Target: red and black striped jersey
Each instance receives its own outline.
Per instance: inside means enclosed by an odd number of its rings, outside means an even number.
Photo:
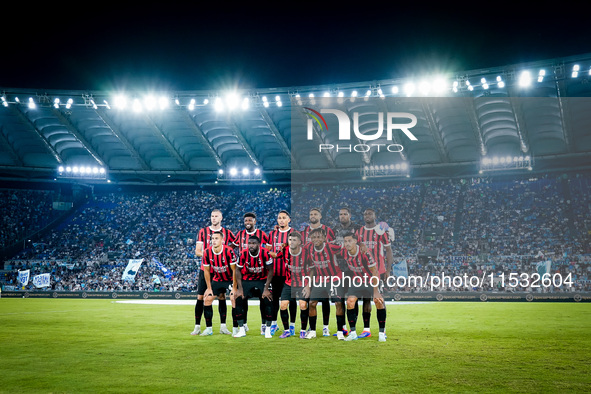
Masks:
[[[379,275],[386,273],[385,262],[385,252],[384,247],[391,246],[387,231],[385,231],[377,225],[373,228],[369,229],[364,226],[357,230],[356,234],[358,237],[358,241],[366,245],[374,260],[377,264]]]
[[[261,240],[260,245],[262,246],[266,244],[268,236],[263,230],[257,229],[250,233],[245,229],[243,229],[236,234],[232,243],[232,244],[238,248],[239,255],[243,251],[248,249],[248,240],[250,236],[255,235]]]
[[[276,260],[280,260],[285,267],[286,273],[285,278],[285,284],[296,287],[304,287],[304,277],[309,275],[309,266],[307,265],[309,262],[306,257],[308,252],[306,248],[300,248],[300,252],[294,255],[288,247],[285,247],[277,256]]]
[[[213,232],[220,231],[224,236],[224,245],[231,245],[235,237],[233,233],[229,230],[223,227],[218,230],[214,230],[209,226],[204,228],[199,231],[196,244],[200,244],[199,243],[203,244],[203,251],[212,246],[211,245],[211,235]],[[201,264],[201,270],[204,268]]]
[[[310,268],[310,270],[315,269],[315,277],[323,279],[329,277],[336,276],[341,277],[342,272],[336,259],[341,250],[341,247],[335,244],[329,243],[324,243],[323,247],[319,250],[315,248],[314,244],[310,243],[306,245],[307,255],[306,257]]]
[[[281,251],[284,244],[288,244],[288,238],[292,230],[293,229],[289,228],[285,230],[276,229],[270,232],[267,239],[267,244],[271,246],[271,251],[277,253]],[[274,259],[274,276],[283,276],[283,277],[287,275],[285,265],[283,262]]]
[[[242,280],[267,280],[267,266],[272,265],[273,261],[269,253],[269,251],[263,248],[259,248],[259,253],[253,257],[248,249],[244,250],[240,255],[239,261],[237,263],[237,267],[241,270],[242,276]]]
[[[368,250],[366,253],[362,253],[359,246],[355,255],[351,255],[347,249],[343,248],[339,256],[342,257],[346,263],[352,277],[362,277],[366,276],[369,277],[373,277],[370,268],[372,267],[376,267],[376,263]]]
[[[237,263],[236,255],[230,246],[222,245],[222,250],[217,254],[211,246],[204,251],[202,263],[202,267],[209,267],[211,275],[211,280],[218,281],[233,281],[233,276],[231,266]]]
[[[326,238],[326,242],[330,242],[334,241],[335,237],[335,235],[334,230],[330,227],[326,225],[322,224],[323,225],[319,226],[325,230],[327,235]],[[302,244],[305,245],[311,242],[312,241],[309,235],[309,234],[312,229],[309,225],[303,230],[302,235]]]

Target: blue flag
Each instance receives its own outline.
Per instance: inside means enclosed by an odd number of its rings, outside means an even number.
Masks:
[[[169,279],[174,275],[174,272],[171,271],[165,266],[161,263],[155,258],[153,256],[152,261],[152,262],[156,264],[160,269],[163,273],[166,278]]]

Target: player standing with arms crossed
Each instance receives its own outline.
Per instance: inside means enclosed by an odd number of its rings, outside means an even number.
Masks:
[[[376,214],[374,209],[369,208],[364,211],[364,226],[359,229],[356,234],[359,242],[364,244],[370,252],[377,265],[378,273],[383,282],[390,273],[393,262],[393,257],[390,238],[387,230],[380,227],[376,222]],[[371,302],[371,298],[363,298],[363,313],[364,329],[359,338],[371,337],[370,324],[371,313],[372,307]]]

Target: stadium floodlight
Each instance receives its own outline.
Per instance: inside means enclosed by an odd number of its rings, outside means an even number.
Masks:
[[[238,107],[239,99],[237,94],[233,92],[228,94],[227,95],[225,101],[228,109],[231,111],[237,108]]]
[[[209,99],[205,98],[203,101],[203,105],[208,105],[209,103]]]
[[[362,168],[362,179],[365,180],[369,178],[401,177],[408,176],[408,165],[404,162],[400,162],[402,163],[397,163],[375,165],[364,165]]]
[[[31,109],[35,109],[36,107],[36,105],[32,97],[30,97],[28,103],[28,108]]]
[[[106,172],[105,168],[101,167],[99,170],[100,175],[101,174],[105,174]]]
[[[339,91],[337,95],[340,99],[341,98],[344,97],[344,93],[343,91]]]
[[[68,165],[65,169],[66,172],[68,173],[72,172],[72,168],[69,166]]]
[[[167,97],[161,96],[158,101],[159,105],[159,108],[162,110],[167,109],[169,105],[169,101]]]
[[[308,97],[310,98],[314,98],[315,97],[314,93],[309,93]]]
[[[486,78],[482,77],[481,80],[481,84],[483,88],[483,89],[487,90],[489,87],[488,83],[487,82]]]
[[[351,98],[352,97],[354,98],[358,96],[358,94],[357,90],[353,90],[351,94]]]
[[[325,92],[323,95],[323,97],[331,97],[330,92]]]
[[[577,78],[580,70],[580,66],[577,64],[576,63],[573,67],[572,74],[571,73],[572,78]]]
[[[411,96],[414,92],[415,88],[415,85],[411,82],[404,84],[404,91],[407,96]]]
[[[135,98],[133,103],[133,107],[132,107],[134,112],[139,113],[143,111],[143,108],[141,103],[139,99]]]
[[[219,175],[223,175],[224,174],[224,170],[223,169],[219,169],[218,172]]]
[[[530,86],[531,82],[531,75],[529,71],[527,70],[523,70],[525,71],[522,71],[519,77],[518,84],[522,87],[526,87]]]
[[[259,175],[261,172],[259,168],[255,168],[254,170],[254,174],[257,175]]]
[[[193,111],[195,107],[195,99],[192,98],[190,101],[188,108],[191,111]]]
[[[546,71],[544,69],[540,69],[542,70],[539,70],[538,77],[537,81],[540,82],[542,82],[546,74]]]
[[[154,97],[150,95],[144,98],[144,105],[146,109],[146,110],[151,111],[156,107],[156,101]]]
[[[242,107],[241,105],[242,110],[246,110],[248,109],[250,105],[250,101],[248,97],[244,97],[242,101]]]
[[[445,78],[441,77],[436,77],[432,85],[435,92],[435,93],[440,94],[444,93],[448,88],[447,82]]]
[[[58,169],[59,172],[64,172],[64,167],[63,166],[59,166]]]
[[[452,89],[454,93],[457,93],[458,91],[459,82],[458,81],[454,81],[452,85]]]
[[[249,169],[245,167],[245,168],[242,169],[242,175],[244,176],[248,176],[249,174]]]
[[[218,112],[222,111],[224,110],[224,106],[221,98],[217,96],[214,102],[214,109]]]
[[[54,105],[53,103],[54,108],[57,108],[55,109],[59,108],[60,103],[60,99],[59,98],[55,98],[54,101]]]
[[[73,174],[74,173],[78,173],[79,172],[79,168],[76,166],[75,165],[72,169]]]
[[[230,175],[232,176],[236,176],[238,174],[238,170],[236,168],[232,167],[230,170]]]
[[[496,77],[497,85],[499,88],[503,88],[505,86],[505,82],[503,81],[501,76],[498,76]]]
[[[419,85],[419,89],[422,95],[428,95],[430,90],[430,86],[428,82],[424,81],[422,81]]]
[[[399,89],[398,86],[393,86],[392,89],[392,94],[397,94],[399,93]]]
[[[368,89],[365,94],[365,97],[367,97],[371,96],[372,92],[371,89]]]
[[[127,99],[125,96],[121,95],[117,95],[113,101],[116,109],[124,110],[127,106]]]

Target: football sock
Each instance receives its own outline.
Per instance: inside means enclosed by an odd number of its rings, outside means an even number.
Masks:
[[[295,325],[297,313],[298,306],[296,301],[295,299],[291,299],[289,303],[289,311],[290,323],[293,325]]]
[[[289,328],[289,314],[287,309],[283,310],[284,309],[280,310],[280,314],[284,329],[284,330],[288,330]]]
[[[206,323],[206,327],[212,327],[213,309],[212,305],[207,305],[209,306],[204,306],[204,316]]]
[[[203,312],[204,304],[204,300],[197,300],[195,307],[195,323],[196,325],[200,325]]]
[[[310,330],[314,331],[316,328],[317,316],[309,316],[309,320]]]
[[[385,332],[386,314],[386,310],[385,308],[383,309],[377,309],[377,317],[379,325],[379,331],[381,332]]]
[[[309,314],[309,312],[307,308],[305,309],[300,311],[301,330],[305,330],[307,329]]]
[[[362,312],[362,316],[364,324],[364,331],[369,331],[370,329],[370,324],[371,312]]]
[[[328,326],[330,321],[330,317],[331,307],[329,302],[328,301],[324,302],[323,300],[322,304],[323,324],[326,326]]]
[[[354,309],[348,309],[347,312],[347,318],[349,323],[349,327],[350,331],[356,331],[356,324],[358,316],[358,312],[355,307]]]
[[[220,322],[223,324],[227,323],[226,322],[227,314],[227,305],[225,300],[219,300],[218,309],[220,317]]]
[[[344,315],[338,315],[336,316],[337,324],[337,329],[338,331],[342,331],[343,330],[343,326],[345,323],[345,319]]]

